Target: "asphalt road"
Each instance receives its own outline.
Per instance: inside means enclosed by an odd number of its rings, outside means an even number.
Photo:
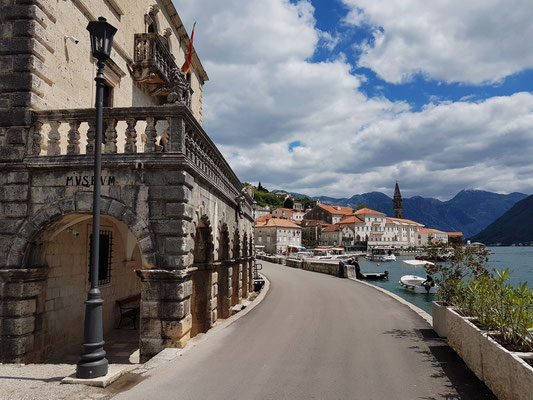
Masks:
[[[316,273],[294,269],[262,261],[264,273],[272,284],[264,300],[253,310],[227,327],[207,337],[177,359],[154,370],[150,377],[131,389],[118,395],[117,399],[226,399],[230,400],[275,399],[399,399],[495,399],[487,388],[467,368],[459,357],[441,340],[436,338],[429,325],[413,311],[386,295],[356,282]]]

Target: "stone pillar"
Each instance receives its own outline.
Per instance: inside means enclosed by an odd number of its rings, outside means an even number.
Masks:
[[[8,269],[0,270],[0,362],[27,363],[42,361],[43,355],[42,315],[44,311],[45,290],[48,268],[32,268],[30,269]]]
[[[156,255],[155,266],[151,269],[138,270],[137,273],[142,280],[140,335],[140,357],[142,363],[168,347],[182,348],[191,337],[192,318],[191,311],[192,277],[189,268],[192,261],[190,254],[193,244],[190,234],[192,226],[193,207],[189,203],[194,180],[189,174],[183,171],[161,170],[155,169],[146,172],[143,178],[145,184],[149,186],[148,200],[151,230],[154,236],[154,251]]]
[[[242,289],[242,297],[245,301],[248,297],[249,273],[249,257],[247,256],[243,258],[242,267],[241,279],[242,285],[241,291]]]
[[[190,333],[192,322],[190,307],[190,298],[192,291],[192,281],[181,271],[149,270],[138,270],[137,273],[141,279],[142,283],[140,320],[140,362],[145,362],[165,348],[169,347],[182,348],[190,338]]]
[[[231,316],[231,297],[232,293],[231,282],[231,278],[232,270],[231,263],[227,261],[222,261],[218,272],[219,276],[218,295],[218,317],[225,319]]]
[[[209,302],[208,300],[209,306],[210,316],[208,329],[210,329],[215,323],[218,318],[218,313],[217,309],[218,301],[218,274],[217,269],[214,264],[210,272],[211,277],[211,282],[209,294]]]

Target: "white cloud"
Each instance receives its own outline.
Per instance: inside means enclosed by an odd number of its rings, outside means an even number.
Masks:
[[[358,65],[372,69],[383,79],[392,83],[400,83],[410,80],[414,75],[419,73],[431,78],[448,82],[461,82],[473,84],[495,83],[512,74],[533,67],[533,53],[531,49],[530,39],[533,35],[531,20],[533,13],[533,2],[529,0],[410,0],[389,0],[385,1],[365,0],[342,0],[351,10],[344,21],[357,26],[368,26],[374,29],[374,42],[362,47],[363,52]]]
[[[368,98],[359,89],[364,77],[353,75],[352,68],[342,55],[329,62],[313,63],[308,60],[319,45],[321,33],[316,27],[311,4],[305,0],[295,5],[285,0],[229,0],[222,3],[217,0],[174,0],[181,17],[189,26],[196,20],[195,46],[210,77],[204,89],[204,126],[242,181],[260,182],[268,188],[281,188],[314,195],[346,196],[376,190],[393,190],[395,180],[400,180],[403,195],[451,197],[462,188],[473,187],[501,192],[533,192],[533,168],[527,158],[533,151],[533,94],[527,93],[489,99],[479,103],[457,102],[437,102],[429,104],[414,113],[405,102],[393,102],[383,97]],[[298,141],[303,145],[289,150],[289,143]]]

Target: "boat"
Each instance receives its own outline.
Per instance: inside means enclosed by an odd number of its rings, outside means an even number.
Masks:
[[[396,261],[396,257],[394,254],[394,249],[389,246],[378,246],[370,249],[367,253],[366,258],[372,261],[379,261],[383,262],[392,261]]]
[[[422,294],[430,294],[434,293],[438,290],[438,286],[433,282],[428,284],[427,280],[419,276],[413,275],[405,275],[400,278],[399,285],[403,288],[412,292]]]
[[[412,292],[422,294],[431,294],[436,292],[439,288],[432,279],[430,275],[425,278],[415,275],[405,275],[400,278],[399,285],[403,288]],[[434,264],[428,261],[414,259],[416,260],[403,260],[403,264],[413,268],[431,268]]]

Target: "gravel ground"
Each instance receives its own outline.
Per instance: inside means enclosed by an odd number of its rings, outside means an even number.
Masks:
[[[49,399],[60,400],[67,399],[71,400],[94,399],[98,399],[102,400],[110,398],[114,394],[109,389],[105,389],[83,385],[61,384],[61,379],[75,373],[76,368],[76,364],[0,364],[0,399],[5,400],[37,400]]]

